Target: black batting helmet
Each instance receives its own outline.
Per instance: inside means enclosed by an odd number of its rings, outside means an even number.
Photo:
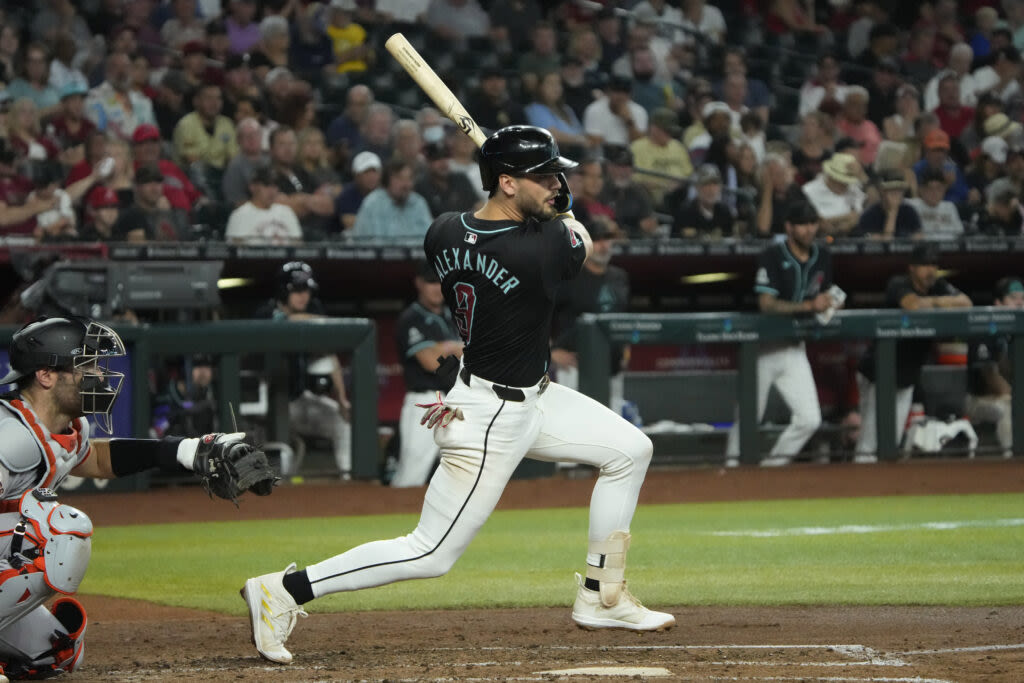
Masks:
[[[500,174],[522,176],[527,174],[550,175],[559,175],[577,166],[576,162],[561,156],[557,143],[553,137],[547,130],[535,126],[515,125],[501,128],[486,139],[480,150],[480,170],[483,189],[490,193],[496,188]]]
[[[278,297],[279,301],[285,301],[291,292],[311,290],[314,294],[320,287],[314,278],[312,269],[307,263],[300,261],[294,261],[283,264],[279,273],[278,288]]]

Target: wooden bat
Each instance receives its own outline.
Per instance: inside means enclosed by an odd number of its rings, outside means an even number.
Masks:
[[[395,33],[385,43],[386,48],[445,116],[451,120],[480,147],[486,139],[486,136],[458,99],[417,51],[401,33]]]

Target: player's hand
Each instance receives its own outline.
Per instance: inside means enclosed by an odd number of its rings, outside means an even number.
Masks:
[[[820,313],[825,311],[833,305],[833,299],[828,293],[821,293],[811,300],[812,311],[816,313]]]
[[[432,429],[439,424],[441,428],[447,428],[455,419],[464,420],[463,411],[459,408],[446,404],[443,399],[440,392],[436,392],[436,402],[427,404],[414,404],[418,407],[426,409],[424,415],[421,419],[420,424],[427,426],[428,429]]]
[[[551,359],[553,364],[559,367],[577,367],[578,365],[577,353],[563,349],[551,349]]]

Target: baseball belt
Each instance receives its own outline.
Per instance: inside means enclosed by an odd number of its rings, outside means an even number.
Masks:
[[[496,396],[504,400],[516,402],[521,402],[525,401],[525,394],[521,389],[498,384],[490,384]],[[470,386],[471,374],[467,367],[463,367],[459,373],[459,377],[468,388]],[[545,374],[539,382],[538,396],[542,395],[545,391],[550,383],[549,375]]]

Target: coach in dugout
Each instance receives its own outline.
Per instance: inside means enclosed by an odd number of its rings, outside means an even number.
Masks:
[[[831,252],[826,247],[815,242],[820,223],[819,215],[810,201],[799,200],[789,205],[785,219],[786,241],[773,243],[762,252],[754,282],[761,313],[785,315],[827,314],[842,306],[842,298],[833,284]],[[821,424],[821,412],[814,379],[803,342],[783,341],[760,346],[757,365],[757,420],[759,424],[764,414],[770,389],[774,385],[791,412],[791,422],[780,435],[767,458],[761,461],[761,466],[781,466],[789,464]],[[740,463],[739,422],[736,418],[728,436],[725,465],[733,468]]]

